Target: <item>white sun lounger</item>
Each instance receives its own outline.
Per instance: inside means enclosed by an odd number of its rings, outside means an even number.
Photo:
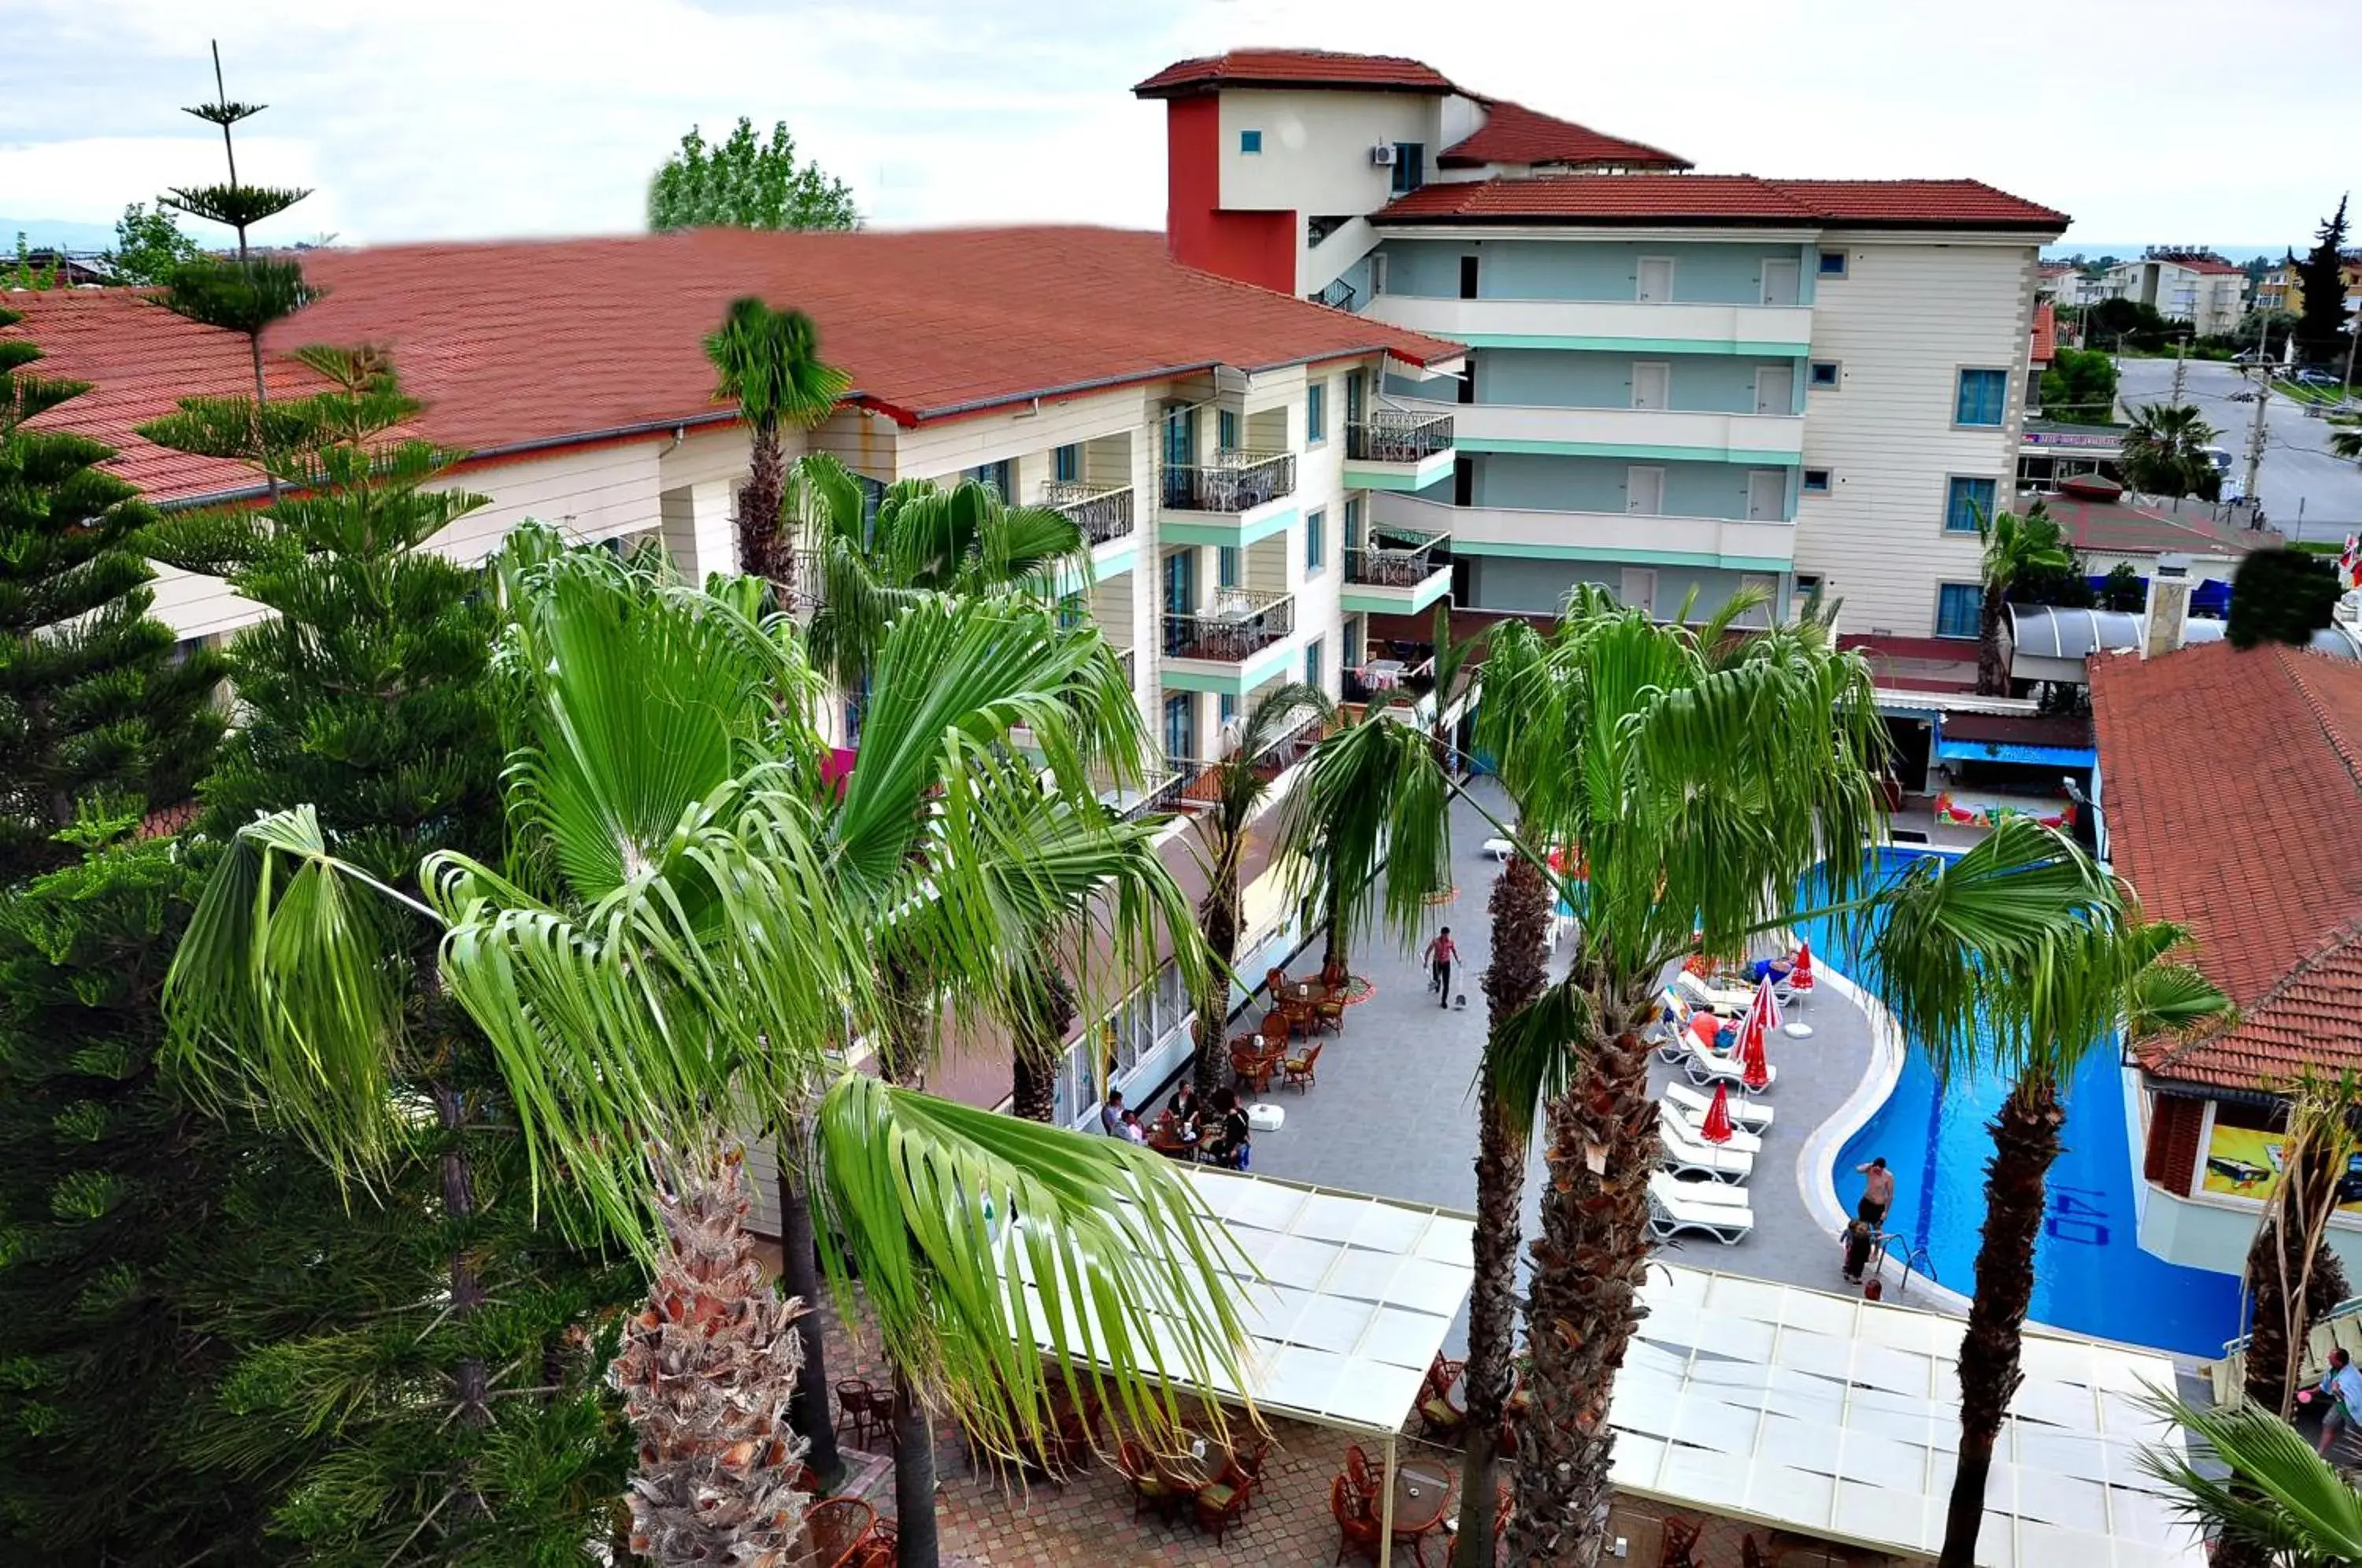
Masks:
[[[1711,985],[1703,977],[1683,969],[1677,973],[1672,983],[1674,988],[1693,1006],[1704,1006],[1727,1014],[1735,1015],[1744,1013],[1754,1000],[1753,988],[1725,988]]]
[[[1694,1117],[1672,1102],[1661,1102],[1661,1135],[1671,1136],[1664,1129],[1676,1128],[1679,1136],[1705,1148],[1753,1156],[1761,1153],[1761,1138],[1759,1133],[1738,1126],[1734,1116],[1732,1134],[1727,1142],[1717,1144],[1704,1137],[1702,1118]]]
[[[1692,1134],[1680,1124],[1678,1115],[1661,1106],[1660,1122],[1661,1165],[1677,1174],[1703,1175],[1721,1182],[1744,1183],[1753,1173],[1755,1154],[1708,1143]]]
[[[1677,1079],[1665,1085],[1663,1099],[1683,1110],[1689,1121],[1701,1124],[1710,1107],[1712,1097]],[[1771,1128],[1775,1117],[1774,1108],[1735,1099],[1727,1101],[1727,1109],[1734,1122],[1741,1128],[1760,1134]]]
[[[1777,1084],[1777,1065],[1767,1064],[1767,1080],[1760,1090],[1751,1088],[1745,1083],[1743,1067],[1735,1054],[1727,1057],[1716,1055],[1697,1044],[1693,1037],[1683,1067],[1692,1084],[1705,1088],[1718,1083],[1727,1084],[1735,1092],[1745,1094],[1767,1092]]]
[[[1652,1174],[1649,1187],[1650,1226],[1651,1235],[1662,1241],[1684,1231],[1703,1231],[1725,1245],[1734,1244],[1750,1232],[1754,1222],[1751,1209],[1742,1205],[1713,1200],[1700,1200],[1692,1190],[1694,1184],[1682,1183],[1663,1172]]]

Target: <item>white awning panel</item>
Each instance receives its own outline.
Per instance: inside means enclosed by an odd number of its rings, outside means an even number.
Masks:
[[[1939,1550],[1959,1430],[1955,1356],[1962,1327],[1958,1320],[1802,1288],[1672,1266],[1652,1266],[1643,1296],[1650,1309],[1615,1388],[1616,1485],[1635,1494],[1904,1555],[1932,1557]],[[1997,1447],[1978,1559],[1994,1568],[2196,1568],[2206,1557],[2160,1484],[2142,1473],[2135,1460],[2144,1444],[2180,1441],[2179,1432],[2138,1404],[2146,1387],[2173,1388],[2173,1365],[2165,1356],[2028,1328],[2023,1344],[2025,1379]]]

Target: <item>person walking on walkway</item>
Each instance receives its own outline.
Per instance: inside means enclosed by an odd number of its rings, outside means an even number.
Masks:
[[[2340,1438],[2352,1431],[2362,1419],[2362,1372],[2356,1369],[2346,1350],[2340,1346],[2330,1353],[2329,1370],[2317,1389],[2317,1396],[2325,1401],[2318,1446],[2319,1452],[2325,1460]]]
[[[1882,1227],[1893,1198],[1894,1179],[1882,1155],[1856,1168],[1864,1176],[1864,1189],[1857,1209],[1857,1217],[1874,1231]]]
[[[1431,988],[1439,996],[1440,1005],[1447,1009],[1451,1004],[1451,973],[1458,958],[1457,946],[1449,926],[1443,926],[1424,952],[1431,968]]]

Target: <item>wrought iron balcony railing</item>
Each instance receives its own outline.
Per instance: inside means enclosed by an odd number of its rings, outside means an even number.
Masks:
[[[1453,416],[1399,410],[1374,409],[1365,420],[1348,425],[1348,459],[1416,464],[1453,446]]]
[[[1384,541],[1346,548],[1346,580],[1358,585],[1413,588],[1438,571],[1450,569],[1452,560],[1449,534],[1424,534],[1407,529],[1390,532]]]
[[[1292,454],[1225,449],[1208,464],[1167,467],[1163,475],[1163,504],[1169,509],[1237,513],[1293,494],[1296,487],[1296,459]]]
[[[1131,485],[1112,486],[1058,480],[1045,487],[1045,503],[1073,519],[1091,545],[1102,545],[1131,535],[1135,527],[1134,493]]]
[[[1287,637],[1295,629],[1296,601],[1292,594],[1228,591],[1203,613],[1189,614],[1165,613],[1164,617],[1164,652],[1165,657],[1236,663]]]

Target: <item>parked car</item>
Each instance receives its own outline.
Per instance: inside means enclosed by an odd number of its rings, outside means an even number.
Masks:
[[[2258,394],[2252,389],[2243,388],[2228,394],[2227,401],[2237,403],[2251,403],[2257,400]]]
[[[2340,384],[2338,377],[2316,367],[2306,367],[2297,370],[2292,379],[2300,384],[2311,386],[2335,386]]]

